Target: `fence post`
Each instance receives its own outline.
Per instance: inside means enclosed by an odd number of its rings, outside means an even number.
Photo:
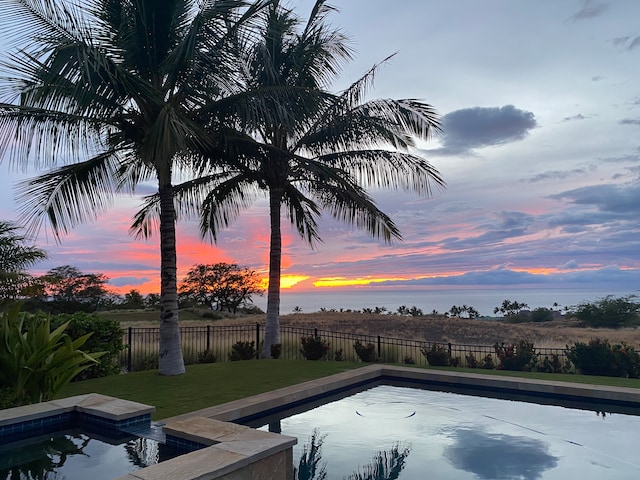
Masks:
[[[127,349],[128,347],[127,358],[127,371],[130,372],[132,371],[132,326],[128,327],[128,342]]]
[[[318,336],[318,329],[316,328],[314,328],[314,337],[317,338]]]
[[[206,350],[208,351],[212,350],[210,348],[210,334],[211,330],[210,325],[207,325],[206,328],[207,333],[206,334]]]
[[[381,358],[381,338],[378,334],[377,339],[377,352],[378,358]]]
[[[260,357],[260,331],[260,324],[258,323],[256,323],[256,359],[259,359]]]
[[[452,345],[450,341],[448,344],[448,349],[449,357],[451,360],[452,356]]]

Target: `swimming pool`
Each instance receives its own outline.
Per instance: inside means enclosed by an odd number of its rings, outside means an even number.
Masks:
[[[109,436],[85,429],[68,429],[52,433],[44,434],[20,441],[0,446],[0,479],[63,478],[67,480],[111,480],[131,472],[176,456],[179,453],[168,449],[164,445],[152,439],[136,437],[128,434],[112,432]]]
[[[280,429],[283,434],[297,437],[300,441],[294,449],[294,463],[296,467],[315,429],[321,442],[322,462],[326,462],[327,480],[342,479],[357,472],[364,473],[378,452],[378,465],[390,464],[401,470],[400,480],[414,480],[428,478],[465,479],[494,479],[549,480],[578,478],[585,480],[606,478],[610,480],[640,478],[640,462],[638,458],[636,440],[640,425],[640,417],[617,413],[611,414],[581,409],[394,386],[382,385],[290,417],[271,423],[271,430]]]

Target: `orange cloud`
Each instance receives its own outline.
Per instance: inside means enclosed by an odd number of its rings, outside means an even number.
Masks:
[[[396,277],[374,278],[369,277],[361,278],[354,278],[350,279],[342,277],[335,277],[333,278],[322,278],[313,282],[314,287],[333,287],[356,286],[368,285],[373,283],[377,283],[387,281],[407,280],[403,277]]]

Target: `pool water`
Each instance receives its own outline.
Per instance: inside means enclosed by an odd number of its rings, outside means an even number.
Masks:
[[[126,434],[110,437],[73,429],[40,436],[8,445],[0,446],[0,480],[29,479],[102,480],[112,480],[136,470],[175,456],[177,453],[169,451],[163,445],[152,439],[140,438]]]
[[[394,386],[378,386],[371,389],[281,420],[264,427],[298,438],[298,445],[294,449],[294,466],[298,469],[301,457],[305,454],[310,463],[319,458],[309,458],[318,450],[320,458],[315,476],[304,474],[305,465],[298,475],[299,479],[313,480],[318,477],[322,466],[326,469],[327,479],[394,478],[394,469],[400,480],[436,479],[549,480],[631,479],[640,478],[640,458],[637,454],[637,440],[640,429],[640,417],[617,413],[611,414],[579,409]],[[315,431],[314,445],[309,444]]]

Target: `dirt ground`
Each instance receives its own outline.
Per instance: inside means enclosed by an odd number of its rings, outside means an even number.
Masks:
[[[576,341],[588,341],[593,338],[607,339],[613,343],[624,342],[635,347],[640,347],[640,328],[620,329],[598,329],[581,327],[577,322],[566,319],[540,323],[526,323],[514,324],[498,320],[470,320],[437,316],[409,317],[393,315],[379,315],[356,313],[318,312],[309,314],[296,314],[282,315],[280,319],[281,325],[316,328],[329,331],[375,335],[397,338],[480,345],[492,345],[498,342],[511,343],[523,339],[533,342],[536,347],[561,348]],[[245,317],[228,318],[211,322],[215,324],[254,323],[264,321],[264,315],[253,315]],[[202,324],[203,321],[188,320],[182,324]]]

